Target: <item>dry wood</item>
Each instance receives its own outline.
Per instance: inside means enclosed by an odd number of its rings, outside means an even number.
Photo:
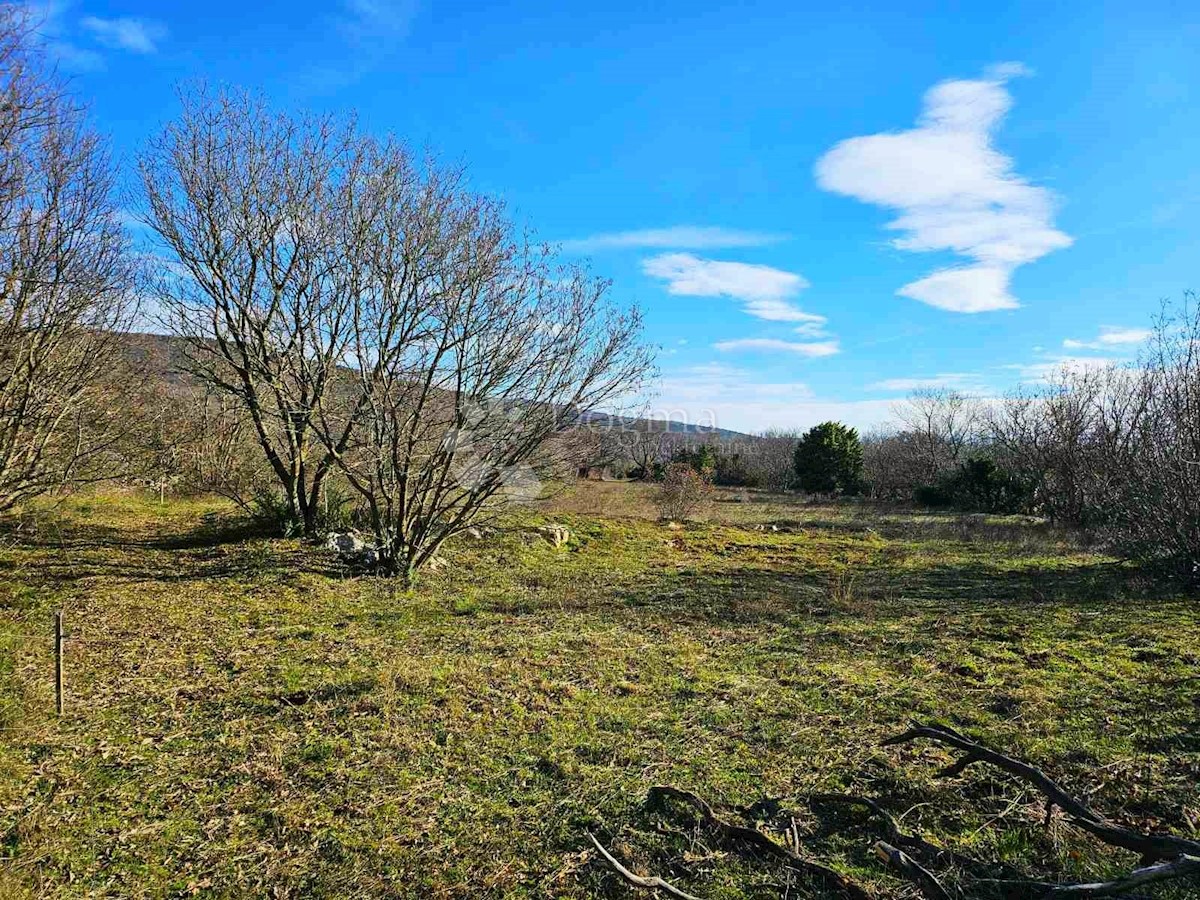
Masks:
[[[1073,796],[1038,768],[991,749],[946,726],[914,723],[909,730],[883,742],[885,746],[907,743],[920,738],[926,738],[963,751],[965,755],[941,773],[946,776],[959,774],[975,762],[987,762],[1031,784],[1044,793],[1050,802],[1064,810],[1076,825],[1106,843],[1141,854],[1145,861],[1172,860],[1181,856],[1200,856],[1200,842],[1171,835],[1143,834],[1120,826],[1110,821]]]
[[[683,900],[701,900],[696,897],[683,891],[658,876],[639,876],[633,873],[621,864],[599,841],[596,837],[589,832],[588,836],[594,845],[614,871],[632,886],[647,889],[661,890],[668,895]]]
[[[827,793],[829,794],[814,794],[809,797],[809,802],[860,806],[881,819],[890,842],[903,849],[942,863],[949,863],[953,861],[951,853],[944,848],[939,847],[917,836],[909,835],[902,832],[894,818],[873,799],[856,795]]]
[[[952,896],[941,884],[935,876],[901,850],[884,841],[879,841],[874,846],[874,851],[879,858],[897,870],[916,885],[928,900],[953,900]]]
[[[1133,889],[1151,884],[1184,877],[1200,877],[1200,857],[1185,854],[1172,861],[1137,869],[1125,877],[1108,882],[1085,884],[1062,885],[1052,888],[1046,896],[1050,898],[1063,897],[1111,897],[1127,893]]]
[[[1126,894],[1137,888],[1180,878],[1200,876],[1200,857],[1181,855],[1177,859],[1138,869],[1121,878],[1106,882],[1061,884],[1004,880],[990,882],[998,886],[1019,887],[1026,890],[1041,891],[1039,895],[1044,900],[1059,898],[1115,897]]]
[[[780,844],[756,829],[729,823],[718,817],[709,804],[692,792],[669,786],[662,785],[651,788],[646,802],[651,805],[660,804],[666,798],[673,799],[691,807],[699,813],[705,826],[731,840],[747,844],[766,855],[772,856],[826,883],[853,900],[871,900],[871,895],[863,888],[828,866],[801,856],[793,850]]]

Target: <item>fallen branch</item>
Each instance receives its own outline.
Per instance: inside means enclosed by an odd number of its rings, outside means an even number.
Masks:
[[[656,805],[668,797],[691,807],[699,813],[705,826],[731,840],[747,844],[766,855],[774,857],[829,884],[853,900],[871,900],[871,895],[863,888],[833,869],[821,863],[803,857],[794,850],[782,845],[756,829],[726,822],[719,817],[708,803],[691,792],[669,786],[655,786],[650,789],[647,799],[647,804]]]
[[[659,890],[679,900],[701,900],[693,895],[687,893],[661,878],[654,876],[639,876],[633,873],[621,864],[599,841],[595,836],[588,831],[587,835],[600,853],[616,873],[632,886],[641,888]]]
[[[1175,860],[1137,869],[1122,878],[1103,883],[1063,885],[1055,887],[1047,894],[1047,898],[1072,897],[1108,897],[1117,896],[1146,885],[1186,877],[1200,876],[1200,857],[1187,855],[1183,855]]]
[[[1113,823],[1070,794],[1038,768],[993,750],[945,726],[913,723],[912,727],[902,734],[884,741],[883,746],[907,743],[920,738],[926,738],[962,751],[965,755],[940,773],[944,776],[958,775],[975,762],[987,762],[1035,786],[1045,795],[1050,803],[1062,809],[1076,825],[1106,843],[1141,854],[1144,861],[1171,860],[1181,856],[1200,856],[1200,842],[1171,835],[1143,834]]]
[[[857,795],[845,794],[814,794],[809,797],[809,802],[850,805],[862,807],[881,820],[890,843],[905,850],[942,863],[949,864],[953,862],[952,854],[947,850],[926,841],[922,838],[902,832],[893,816],[873,799]]]
[[[878,841],[873,848],[879,858],[893,867],[915,884],[924,896],[932,900],[953,900],[952,896],[941,884],[935,876],[901,850],[884,841]]]
[[[1066,884],[1004,880],[990,882],[997,885],[1021,887],[1027,890],[1040,891],[1042,900],[1053,900],[1057,898],[1096,898],[1120,896],[1140,887],[1180,878],[1200,876],[1200,857],[1185,855],[1171,861],[1137,869],[1124,877],[1106,882]]]

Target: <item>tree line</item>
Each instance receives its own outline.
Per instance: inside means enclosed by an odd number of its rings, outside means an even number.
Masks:
[[[1092,533],[1118,553],[1194,582],[1200,579],[1200,310],[1190,295],[1179,304],[1164,307],[1136,364],[1065,368],[1043,384],[1025,387],[1002,399],[983,400],[947,390],[918,392],[900,411],[901,427],[892,433],[874,435],[864,443],[865,471],[873,495],[881,499],[988,512],[1033,514]]]

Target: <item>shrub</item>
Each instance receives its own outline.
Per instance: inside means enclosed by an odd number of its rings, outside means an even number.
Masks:
[[[689,464],[676,462],[669,465],[664,472],[661,486],[655,499],[661,519],[679,521],[685,520],[708,502],[713,488],[708,479]]]
[[[1121,555],[1200,585],[1200,308],[1190,294],[1182,307],[1164,311],[1147,346],[1136,379],[1110,387],[1106,412],[1116,407],[1133,412],[1119,442],[1111,438],[1112,427],[1106,428],[1101,464],[1096,467],[1103,505],[1101,520],[1114,547]]]
[[[922,486],[913,494],[917,502],[926,506],[938,508],[951,507],[964,510],[1002,514],[1028,510],[1033,494],[1032,485],[1026,480],[1000,467],[991,459],[971,456],[957,470],[932,484]]]
[[[697,446],[680,448],[672,457],[672,461],[689,465],[703,477],[715,485],[737,487],[756,486],[757,480],[740,452],[723,449],[718,445],[701,444]]]
[[[825,422],[809,430],[801,439],[795,450],[794,467],[799,485],[803,490],[814,493],[838,493],[850,495],[859,493],[862,487],[863,457],[862,447],[856,430],[837,422]]]
[[[709,481],[713,479],[718,467],[719,454],[717,449],[707,444],[703,444],[692,447],[682,447],[673,454],[671,462],[689,466],[700,475]],[[666,473],[664,468],[660,474]]]

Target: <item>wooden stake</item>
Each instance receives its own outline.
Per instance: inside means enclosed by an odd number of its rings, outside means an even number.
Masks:
[[[63,613],[62,610],[55,612],[54,630],[55,634],[55,684],[56,712],[58,716],[62,717],[64,708],[63,685]]]

